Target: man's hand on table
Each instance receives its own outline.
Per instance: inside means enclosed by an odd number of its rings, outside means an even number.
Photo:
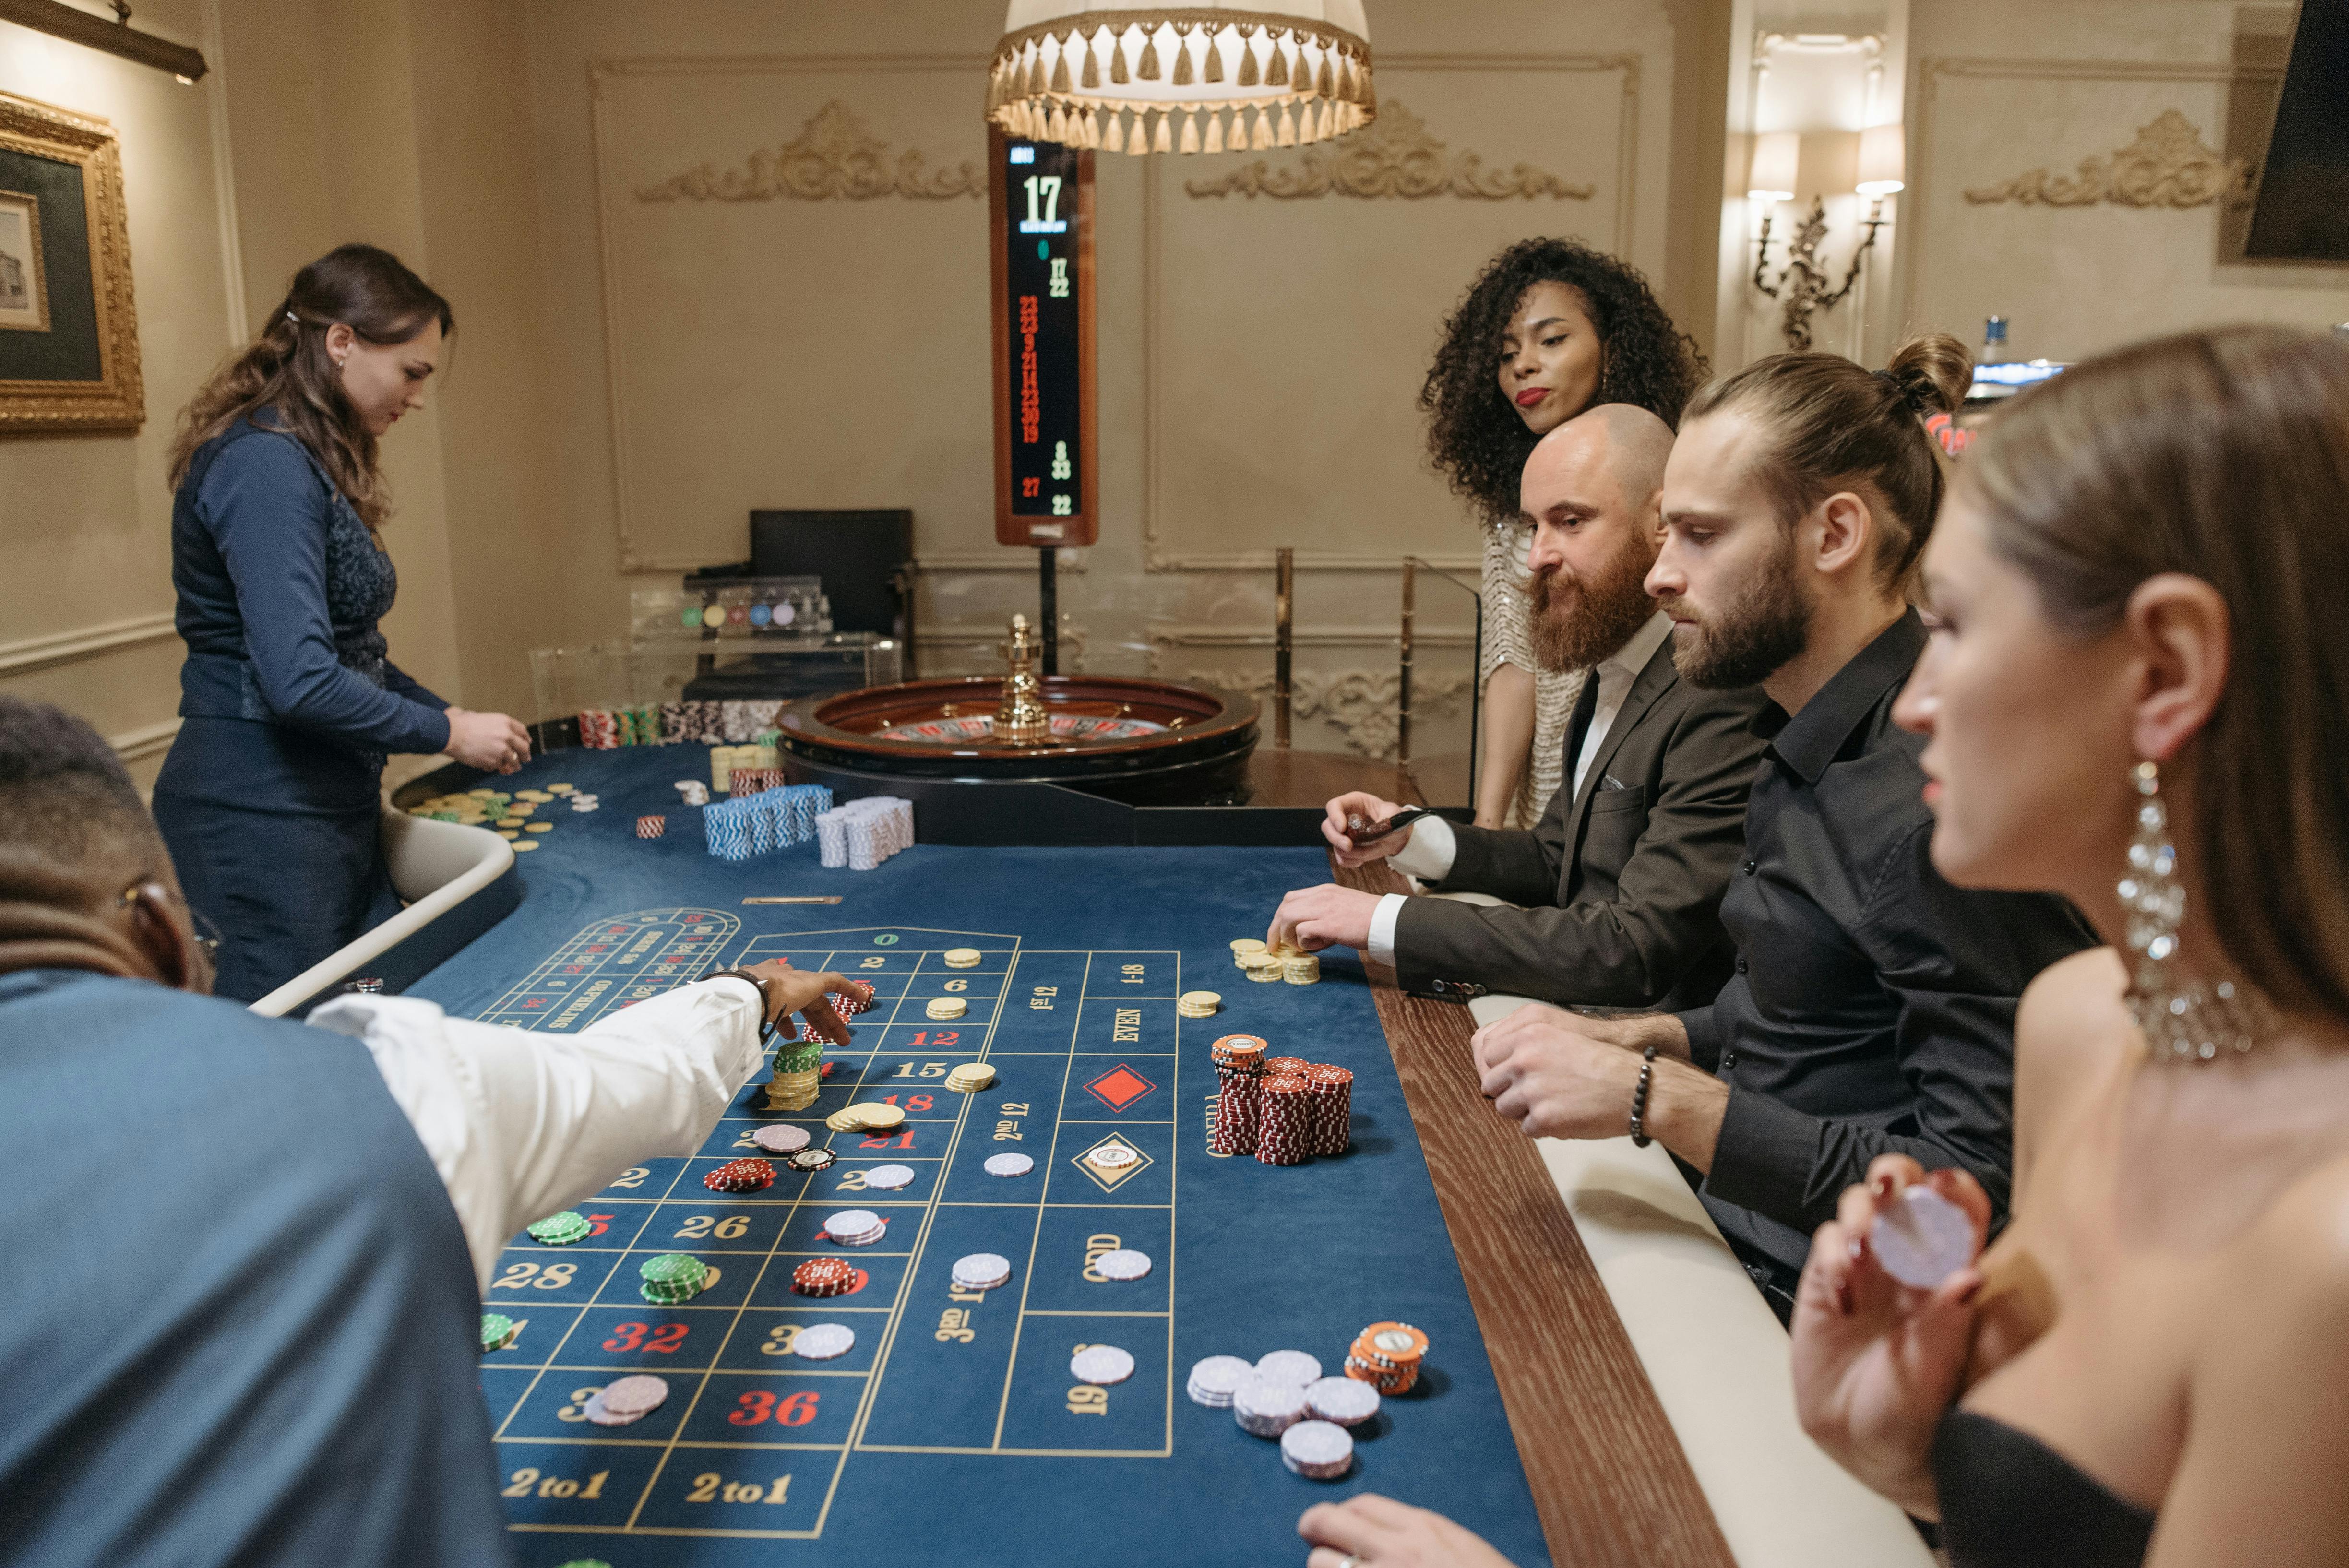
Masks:
[[[1291,892],[1285,896],[1273,919],[1266,939],[1268,946],[1278,949],[1285,943],[1308,953],[1333,945],[1367,949],[1372,919],[1380,901],[1378,895],[1330,883]]]
[[[1299,1534],[1315,1544],[1307,1560],[1307,1568],[1512,1568],[1507,1560],[1477,1535],[1444,1516],[1371,1493],[1361,1493],[1340,1503],[1320,1503],[1308,1510],[1299,1520]]]
[[[1401,851],[1411,841],[1413,829],[1404,829],[1357,848],[1349,833],[1350,819],[1358,817],[1371,823],[1381,822],[1405,808],[1359,790],[1329,800],[1322,830],[1340,866],[1350,870],[1382,859]]]
[[[1519,1121],[1527,1137],[1607,1139],[1628,1133],[1631,1104],[1648,1044],[1658,1046],[1643,1130],[1699,1170],[1709,1170],[1727,1097],[1726,1086],[1685,1062],[1688,1040],[1677,1019],[1664,1014],[1599,1020],[1534,1003],[1477,1030],[1471,1042],[1484,1092],[1500,1112]]]
[[[833,1044],[846,1046],[850,1041],[849,1028],[827,998],[827,993],[859,996],[869,1005],[873,994],[870,985],[833,973],[799,971],[781,960],[771,960],[747,967],[747,973],[756,978],[762,997],[766,1021],[774,1024],[793,1012],[802,1015],[812,1031]]]

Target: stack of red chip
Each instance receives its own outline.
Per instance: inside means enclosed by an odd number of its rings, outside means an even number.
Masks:
[[[743,1158],[730,1161],[708,1172],[703,1179],[705,1188],[715,1191],[745,1192],[763,1190],[772,1184],[775,1177],[774,1168],[767,1160],[756,1158]]]
[[[802,1264],[792,1274],[792,1288],[795,1293],[813,1297],[832,1297],[848,1293],[854,1286],[859,1271],[845,1260],[834,1257],[819,1257]]]
[[[592,708],[580,711],[577,715],[581,745],[585,748],[598,749],[616,749],[620,744],[618,719],[612,710],[602,708]]]
[[[659,839],[665,831],[665,816],[657,814],[648,814],[638,817],[636,825],[636,834],[641,840]]]
[[[1263,1081],[1264,1106],[1254,1154],[1259,1162],[1270,1165],[1290,1165],[1302,1163],[1311,1157],[1309,1084],[1304,1075],[1292,1073],[1268,1077]]]
[[[758,768],[740,768],[730,770],[730,792],[737,799],[781,787],[784,779],[780,769]]]
[[[1268,1076],[1279,1076],[1303,1074],[1311,1064],[1301,1058],[1291,1057],[1278,1057],[1267,1058],[1262,1064],[1262,1070]]]
[[[1255,1154],[1263,1110],[1263,1078],[1261,1065],[1268,1046],[1262,1038],[1244,1034],[1223,1037],[1211,1044],[1210,1052],[1219,1080],[1217,1119],[1211,1145],[1214,1152],[1224,1155]]]
[[[1309,1084],[1309,1139],[1311,1153],[1319,1158],[1343,1154],[1350,1146],[1350,1088],[1353,1074],[1343,1068],[1323,1064],[1308,1065],[1302,1075]]]
[[[872,1005],[870,998],[861,998],[853,993],[827,993],[828,997],[839,1016],[845,1017],[860,1014],[869,1009]]]

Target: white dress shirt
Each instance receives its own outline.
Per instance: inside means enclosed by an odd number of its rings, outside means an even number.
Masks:
[[[1671,634],[1673,622],[1658,611],[1616,653],[1594,665],[1593,677],[1599,682],[1593,713],[1572,771],[1569,799],[1579,797],[1585,777],[1603,746],[1633,683]],[[1439,882],[1449,873],[1458,845],[1450,822],[1432,816],[1414,823],[1406,845],[1389,858],[1395,870],[1423,882]],[[1406,894],[1383,894],[1372,915],[1366,954],[1371,960],[1393,966],[1395,932]]]
[[[385,995],[351,995],[317,1007],[307,1022],[361,1041],[429,1155],[457,1212],[480,1285],[485,1292],[501,1253],[524,1225],[587,1199],[645,1158],[695,1153],[761,1062],[762,1004],[749,981],[722,978],[680,986],[610,1014],[577,1034],[547,1034],[450,1017],[429,1001]]]

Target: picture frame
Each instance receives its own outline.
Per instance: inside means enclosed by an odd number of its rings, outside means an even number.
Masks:
[[[115,129],[106,120],[26,98],[0,92],[0,435],[139,429],[145,413],[119,150]]]

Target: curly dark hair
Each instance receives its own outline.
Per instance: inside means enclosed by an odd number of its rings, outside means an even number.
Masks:
[[[1644,407],[1676,428],[1682,407],[1710,370],[1694,340],[1677,329],[1637,268],[1570,238],[1533,238],[1511,244],[1489,263],[1444,325],[1443,339],[1418,398],[1419,406],[1430,414],[1429,449],[1435,465],[1487,522],[1516,517],[1521,470],[1537,440],[1499,387],[1495,371],[1504,329],[1526,289],[1539,282],[1558,282],[1577,290],[1599,332],[1603,357],[1593,405],[1620,401]]]

